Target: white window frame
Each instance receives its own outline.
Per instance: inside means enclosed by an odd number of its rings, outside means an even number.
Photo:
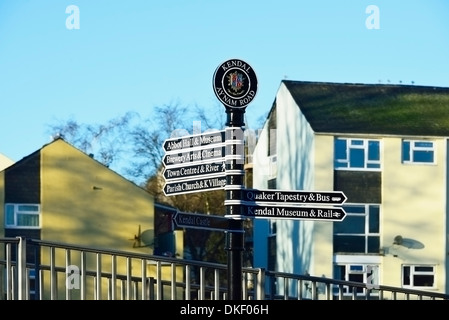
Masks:
[[[402,266],[402,275],[401,279],[402,287],[405,288],[424,289],[422,288],[429,289],[436,289],[436,266],[434,265],[412,264],[405,264],[403,265]],[[433,278],[433,284],[430,286],[424,286],[416,285],[414,284],[414,280],[415,276],[421,276],[432,276]],[[405,268],[409,268],[410,272],[409,275],[409,279],[410,283],[409,284],[405,284],[404,282],[405,278]],[[430,268],[434,269],[431,271],[421,271],[415,269],[421,267]]]
[[[371,171],[381,171],[381,153],[382,147],[381,140],[377,139],[351,138],[337,138],[336,136],[335,140],[345,140],[347,146],[346,150],[346,155],[344,159],[337,159],[336,157],[337,153],[335,149],[334,159],[334,163],[340,164],[338,166],[333,165],[335,170],[348,170]],[[360,149],[364,151],[364,162],[363,167],[350,167],[350,150]],[[377,142],[379,146],[379,160],[370,160],[368,156],[369,154],[369,142]],[[362,144],[360,145],[354,144],[355,141],[360,142],[361,140]]]
[[[41,208],[40,204],[31,204],[5,203],[5,213],[4,224],[5,228],[24,229],[41,229]],[[37,216],[38,221],[38,225],[19,225],[19,215]],[[25,207],[30,207],[30,206],[35,208],[36,210],[27,211]],[[10,210],[13,210],[11,218],[9,214]],[[9,219],[12,218],[12,221]]]
[[[401,144],[401,148],[402,152],[401,153],[402,163],[407,164],[425,164],[429,165],[436,164],[436,150],[434,141],[426,140],[421,140],[403,139]],[[416,160],[414,156],[416,152],[432,152],[432,161],[427,162],[425,161],[420,161]],[[407,156],[404,152],[404,146],[405,142],[409,144],[409,153]],[[431,144],[431,146],[419,146],[419,144]]]
[[[379,269],[379,263],[359,263],[354,261],[352,262],[340,263],[336,263],[333,267],[345,267],[345,273],[342,280],[347,281],[356,281],[350,277],[353,275],[361,275],[363,279],[362,283],[366,284],[368,289],[372,289],[371,294],[373,296],[377,296],[378,294],[377,290],[379,289]],[[349,296],[353,294],[348,286],[343,286],[343,293],[345,296]],[[359,288],[356,296],[366,296],[366,290]],[[334,294],[338,293],[338,287],[334,287]]]
[[[379,226],[379,232],[370,232],[370,221],[371,223],[370,210],[372,208],[378,208],[379,212],[379,220],[381,219],[381,205],[377,203],[372,203],[368,204],[364,203],[352,203],[350,204],[346,204],[342,207],[346,210],[347,217],[352,216],[364,219],[364,232],[360,233],[353,232],[337,233],[334,228],[334,233],[333,235],[337,237],[342,236],[354,236],[363,238],[365,242],[364,252],[359,252],[359,254],[372,254],[372,252],[369,252],[369,237],[376,237],[380,239],[381,232],[380,229],[380,222],[378,220]],[[351,212],[351,207],[363,208],[364,212],[362,213],[355,213]]]

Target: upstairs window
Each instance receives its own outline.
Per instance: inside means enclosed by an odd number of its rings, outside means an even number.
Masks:
[[[361,139],[337,138],[335,141],[335,148],[334,165],[335,169],[367,170],[373,170],[380,169],[380,141],[378,140]]]
[[[379,253],[380,245],[380,206],[376,204],[362,204],[358,205],[345,205],[343,207],[347,215],[343,221],[334,223],[333,233],[333,239],[334,253],[359,253],[363,254],[372,253]]]
[[[425,164],[435,164],[435,149],[433,141],[424,141],[402,140],[402,162],[405,163],[420,164],[418,163]]]
[[[33,229],[40,228],[40,204],[5,204],[5,228],[29,228]]]

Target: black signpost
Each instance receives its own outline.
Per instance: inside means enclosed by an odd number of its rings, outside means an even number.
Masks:
[[[339,207],[297,206],[283,206],[263,204],[245,204],[245,212],[248,217],[257,218],[294,219],[307,220],[316,220],[321,221],[325,220],[330,221],[341,221],[345,218],[346,214],[343,208]]]
[[[225,175],[225,168],[224,157],[220,162],[202,162],[187,166],[166,166],[163,171],[163,174],[166,181],[169,181],[181,179],[197,178],[201,177],[203,178],[214,175]]]
[[[228,219],[222,216],[216,216],[203,214],[189,213],[177,211],[173,218],[175,226],[179,228],[191,228],[204,230],[219,231],[228,231]]]
[[[201,178],[195,177],[189,179],[166,182],[163,191],[166,196],[177,195],[191,193],[205,191],[209,191],[221,189],[224,189],[227,183],[226,177],[218,175],[205,178]]]
[[[331,205],[341,205],[348,199],[342,191],[305,191],[268,189],[264,190],[258,189],[245,189],[243,192],[243,196],[242,200],[247,201],[254,202],[277,203],[282,203],[299,205],[308,204]]]
[[[244,139],[243,132],[245,124],[244,121],[244,115],[246,107],[255,97],[257,90],[257,78],[255,73],[251,66],[244,61],[237,59],[232,59],[224,62],[217,67],[213,77],[213,89],[218,99],[225,105],[227,117],[226,140],[226,144],[229,151],[225,154],[226,178],[226,215],[229,219],[229,230],[227,231],[226,248],[228,252],[228,292],[230,300],[242,300],[242,265],[244,245],[244,236],[243,219],[245,219],[244,210],[241,205],[234,201],[242,199],[242,190],[244,187]]]
[[[226,213],[224,217],[182,212],[177,212],[172,220],[177,228],[194,228],[221,231],[226,233],[226,249],[228,253],[228,300],[243,300],[242,276],[244,241],[243,220],[263,218],[312,220],[325,221],[342,221],[347,214],[341,206],[347,199],[343,192],[335,191],[311,191],[246,189],[244,185],[244,165],[245,161],[244,142],[244,116],[247,105],[254,99],[257,91],[257,78],[251,66],[243,60],[231,59],[220,64],[214,73],[213,80],[214,93],[225,106],[227,117],[226,130],[168,139],[164,142],[163,147],[166,153],[163,159],[164,169],[163,174],[166,181],[164,191],[166,196],[219,189],[226,190]]]
[[[166,167],[170,166],[196,163],[200,162],[211,161],[218,161],[223,160],[226,152],[224,144],[223,146],[217,146],[205,148],[195,149],[188,151],[181,151],[173,153],[166,153],[163,159],[163,163]]]
[[[225,142],[225,131],[224,130],[220,131],[215,131],[199,134],[168,139],[164,141],[163,145],[164,151],[169,152],[177,151],[181,150],[185,151],[191,148],[203,147],[216,145],[217,144],[221,144]]]
[[[163,174],[166,182],[163,191],[166,196],[221,189],[224,189],[226,184],[225,157],[226,150],[225,143],[225,130],[168,139],[164,141],[163,146],[165,153],[163,160],[164,167]]]

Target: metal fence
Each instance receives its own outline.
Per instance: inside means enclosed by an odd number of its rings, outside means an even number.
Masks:
[[[175,258],[85,247],[80,246],[18,237],[19,238],[0,238],[0,296],[0,300],[227,300],[227,266],[223,265]],[[449,300],[449,295],[428,291],[421,291],[385,286],[335,280],[327,278],[270,271],[258,268],[242,268],[242,300]]]

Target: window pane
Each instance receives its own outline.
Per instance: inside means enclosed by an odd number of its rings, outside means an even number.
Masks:
[[[433,285],[434,280],[434,276],[432,275],[414,275],[413,280],[413,286],[430,287],[434,286]]]
[[[433,152],[431,151],[414,151],[413,154],[413,161],[416,162],[425,162],[429,163],[433,162]]]
[[[18,211],[25,211],[38,212],[38,206],[36,205],[19,205],[18,207]]]
[[[368,160],[380,160],[380,155],[379,142],[377,141],[369,141],[368,146]]]
[[[343,206],[343,207],[348,214],[365,214],[365,206],[359,206],[353,205],[351,206]]]
[[[6,215],[5,219],[6,221],[6,225],[14,225],[14,206],[12,205],[6,205],[5,212],[6,210]]]
[[[348,281],[350,281],[362,283],[364,282],[364,275],[362,274],[349,274],[348,277]],[[357,293],[361,293],[363,292],[363,288],[357,288],[351,287],[349,291],[351,293],[354,291],[352,290],[356,290]]]
[[[406,285],[410,285],[410,268],[409,266],[405,266],[403,269],[403,284]]]
[[[342,222],[334,223],[334,233],[338,234],[342,233],[351,234],[357,233],[358,234],[364,234],[365,232],[365,220],[364,216],[346,216],[344,220]]]
[[[368,239],[368,253],[378,253],[380,248],[380,237],[376,236],[369,236]]]
[[[19,214],[18,213],[17,218],[18,219],[17,224],[19,226],[39,226],[39,216],[37,215]]]
[[[432,273],[434,272],[434,268],[431,266],[415,266],[415,272],[432,272]]]
[[[343,160],[346,159],[347,141],[345,140],[341,140],[337,139],[335,142],[335,159]]]
[[[347,280],[345,279],[346,271],[346,266],[342,265],[340,266],[335,266],[334,269],[334,278],[338,280]]]
[[[364,282],[364,277],[363,273],[359,273],[361,274],[349,274],[348,279],[348,281],[352,281],[362,283]]]
[[[350,267],[350,271],[363,271],[363,266],[361,265],[351,265]]]
[[[433,148],[433,142],[417,141],[416,141],[414,145],[416,146],[414,147],[425,148]]]
[[[402,146],[402,153],[403,161],[410,161],[410,142],[408,141],[403,141]]]
[[[345,252],[360,253],[364,253],[365,251],[365,238],[361,236],[334,236],[334,252]]]
[[[363,168],[365,163],[364,154],[364,150],[362,149],[351,149],[350,152],[350,160],[349,158],[350,163],[350,167],[355,168]]]
[[[379,223],[380,219],[379,214],[379,207],[377,206],[370,206],[369,209],[369,233],[379,233]]]
[[[359,146],[363,146],[363,140],[351,140],[351,145]]]

